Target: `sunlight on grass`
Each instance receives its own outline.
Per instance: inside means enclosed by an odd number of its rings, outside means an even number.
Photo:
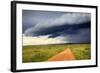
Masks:
[[[64,49],[69,48],[71,49],[76,58],[76,60],[81,60],[90,59],[91,56],[90,55],[91,51],[90,53],[91,48],[90,50],[90,44],[64,44],[60,45],[40,45],[36,46],[38,45],[27,46],[23,46],[23,49],[22,56],[23,54],[22,58],[23,56],[23,61],[24,63],[29,62],[38,62],[47,61],[48,59],[49,58],[59,53],[64,50]]]

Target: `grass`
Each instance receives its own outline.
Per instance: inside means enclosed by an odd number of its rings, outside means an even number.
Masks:
[[[60,45],[37,45],[39,46],[35,45],[27,46],[23,46],[22,58],[24,58],[22,60],[24,63],[29,62],[40,62],[48,60],[49,58],[59,53],[67,48],[70,48],[74,54],[76,58],[76,60],[81,60],[90,59],[91,55],[89,54],[91,54],[90,49],[91,51],[90,46],[90,44],[62,44]]]

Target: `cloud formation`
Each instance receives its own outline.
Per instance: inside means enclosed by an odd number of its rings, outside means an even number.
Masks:
[[[29,36],[33,37],[46,36],[48,35],[48,38],[56,38],[60,37],[64,39],[61,41],[71,41],[68,43],[83,42],[90,42],[90,34],[91,30],[90,32],[91,20],[91,14],[87,13],[83,13],[69,12],[59,12],[43,11],[37,11],[23,10],[23,34],[28,37]],[[81,34],[84,32],[84,35]],[[84,38],[84,39],[81,38],[85,37]]]

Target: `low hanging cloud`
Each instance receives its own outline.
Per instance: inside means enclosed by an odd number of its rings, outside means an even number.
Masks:
[[[49,12],[49,14],[52,13],[51,15],[48,15],[48,12],[42,11],[41,15],[39,10],[39,13],[38,10],[35,14],[35,16],[31,11],[32,15],[27,17],[33,19],[33,21],[33,23],[31,19],[32,24],[31,22],[31,27],[26,27],[23,32],[24,35],[27,36],[35,37],[44,36],[48,36],[48,38],[57,38],[59,37],[64,39],[62,41],[82,42],[89,42],[90,40],[90,34],[91,30],[90,32],[91,20],[91,14],[89,13],[82,13],[70,12],[58,13],[56,12],[59,15],[55,15],[55,13],[55,11],[53,15],[53,12]],[[27,23],[30,21],[25,20],[24,20],[25,22],[23,22],[24,24],[23,27],[25,27],[27,25],[29,24],[25,24],[25,23],[26,21]],[[80,31],[82,33],[84,32],[85,34],[84,35],[80,35]],[[27,15],[26,17],[23,19],[26,19]],[[35,20],[35,24],[34,22]],[[82,39],[83,38],[85,39]]]
[[[78,30],[78,33],[76,34],[67,35],[63,35],[63,34],[59,36],[63,38],[63,40],[66,40],[70,42],[71,43],[90,43],[91,37],[91,32],[90,34],[91,30],[86,28],[87,29],[82,29]],[[66,37],[68,38],[65,38]]]
[[[89,22],[84,24],[70,25],[65,25],[55,26],[51,27],[41,28],[34,29],[34,27],[32,27],[26,30],[24,34],[24,35],[29,36],[39,36],[46,35],[50,35],[55,37],[61,35],[61,34],[65,34],[69,35],[70,34],[74,34],[78,33],[78,30],[88,28],[90,28],[90,23]]]
[[[72,25],[85,23],[90,21],[90,14],[86,13],[68,13],[61,15],[61,16],[54,19],[50,18],[52,19],[43,20],[42,22],[40,19],[34,27],[29,27],[31,28],[26,29],[24,34],[26,34],[26,35],[31,33],[29,32],[31,32],[35,33],[33,32],[38,31],[40,30],[40,32],[42,28],[43,29],[48,28],[56,26],[60,26],[63,25],[61,26],[66,25]],[[38,19],[37,18],[37,20],[38,20]]]

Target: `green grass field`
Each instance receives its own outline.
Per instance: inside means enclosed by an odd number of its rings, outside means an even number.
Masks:
[[[76,60],[84,60],[92,58],[91,57],[91,51],[90,44],[63,44],[59,45],[40,45],[36,46],[38,45],[27,46],[23,46],[22,55],[23,60],[22,58],[23,63],[32,62],[39,62],[46,61],[51,57],[59,53],[67,48],[70,48],[74,54],[76,58]]]

